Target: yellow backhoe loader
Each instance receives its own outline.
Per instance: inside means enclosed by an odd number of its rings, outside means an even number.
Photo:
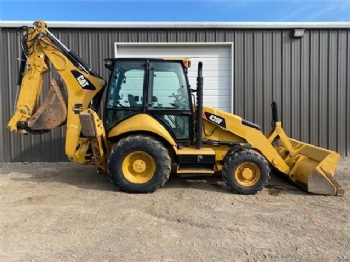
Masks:
[[[190,59],[145,59],[141,58],[123,59],[105,59],[105,67],[111,72],[108,83],[103,79],[80,58],[57,39],[49,30],[43,21],[35,21],[33,27],[21,27],[18,32],[22,48],[22,59],[18,80],[19,90],[15,112],[8,125],[11,132],[22,133],[41,133],[64,124],[67,126],[65,152],[72,162],[95,164],[99,171],[107,174],[111,182],[122,191],[136,193],[148,193],[156,190],[164,185],[171,173],[191,177],[195,175],[212,175],[220,172],[225,183],[232,191],[241,194],[254,194],[261,190],[268,181],[270,170],[285,174],[293,182],[311,193],[330,195],[343,195],[344,191],[333,178],[340,155],[335,152],[304,143],[287,137],[278,118],[276,102],[272,104],[273,126],[272,131],[265,137],[259,126],[236,115],[203,105],[203,88],[202,63],[198,64],[197,89],[191,89],[187,77],[187,71],[191,64]],[[38,105],[43,83],[43,75],[50,70],[50,65],[56,69],[65,84],[65,88],[60,80],[51,80],[51,88],[46,99],[38,109]],[[106,96],[104,115],[101,121],[98,112],[104,91]]]

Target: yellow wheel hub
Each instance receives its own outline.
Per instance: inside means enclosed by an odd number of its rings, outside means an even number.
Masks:
[[[234,173],[235,180],[236,180],[238,184],[245,187],[249,187],[255,185],[259,180],[261,176],[261,173],[259,168],[255,163],[251,162],[247,162],[240,164],[236,169]]]
[[[142,173],[145,172],[147,166],[145,165],[147,165],[145,161],[141,159],[139,159],[134,162],[132,167],[134,172],[138,173]]]
[[[143,151],[135,151],[126,156],[122,164],[122,171],[124,176],[129,182],[138,184],[142,184],[148,182],[153,177],[156,170],[156,164],[152,156],[147,153]]]

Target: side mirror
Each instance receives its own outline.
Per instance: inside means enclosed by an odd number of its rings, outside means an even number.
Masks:
[[[107,69],[111,70],[113,66],[113,61],[110,59],[104,59],[104,65]]]

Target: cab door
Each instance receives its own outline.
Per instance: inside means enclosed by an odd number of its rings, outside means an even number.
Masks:
[[[143,98],[146,83],[145,78],[146,60],[132,59],[133,60],[117,59],[114,63],[113,71],[111,72],[106,101],[105,124],[106,130],[108,130],[120,122],[132,116],[140,113],[144,111]]]
[[[186,80],[184,67],[183,69],[181,62],[175,61],[160,60],[156,61],[149,61],[148,66],[148,81],[146,93],[147,94],[146,111],[160,121],[169,131],[177,142],[187,144],[191,142],[193,130],[192,108],[190,104],[190,96],[189,87]]]

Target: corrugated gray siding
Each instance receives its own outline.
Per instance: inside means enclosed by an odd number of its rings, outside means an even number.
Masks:
[[[51,30],[61,41],[78,54],[106,79],[108,74],[103,65],[103,59],[114,55],[113,42],[234,42],[234,59],[233,63],[234,73],[234,113],[239,115],[262,126],[265,133],[270,130],[271,116],[270,103],[275,100],[279,106],[279,115],[289,136],[323,147],[338,151],[344,156],[350,156],[350,56],[349,29],[307,29],[303,38],[295,39],[291,37],[291,30],[286,29],[150,29],[59,29],[55,28]],[[0,50],[1,68],[1,88],[0,97],[2,107],[0,133],[3,143],[0,153],[0,162],[17,161],[65,161],[64,148],[64,127],[58,128],[46,134],[33,136],[22,136],[9,133],[6,126],[13,111],[16,82],[19,51],[18,39],[13,28],[2,28],[1,33],[1,46]],[[46,77],[46,90],[47,91],[49,77]]]

